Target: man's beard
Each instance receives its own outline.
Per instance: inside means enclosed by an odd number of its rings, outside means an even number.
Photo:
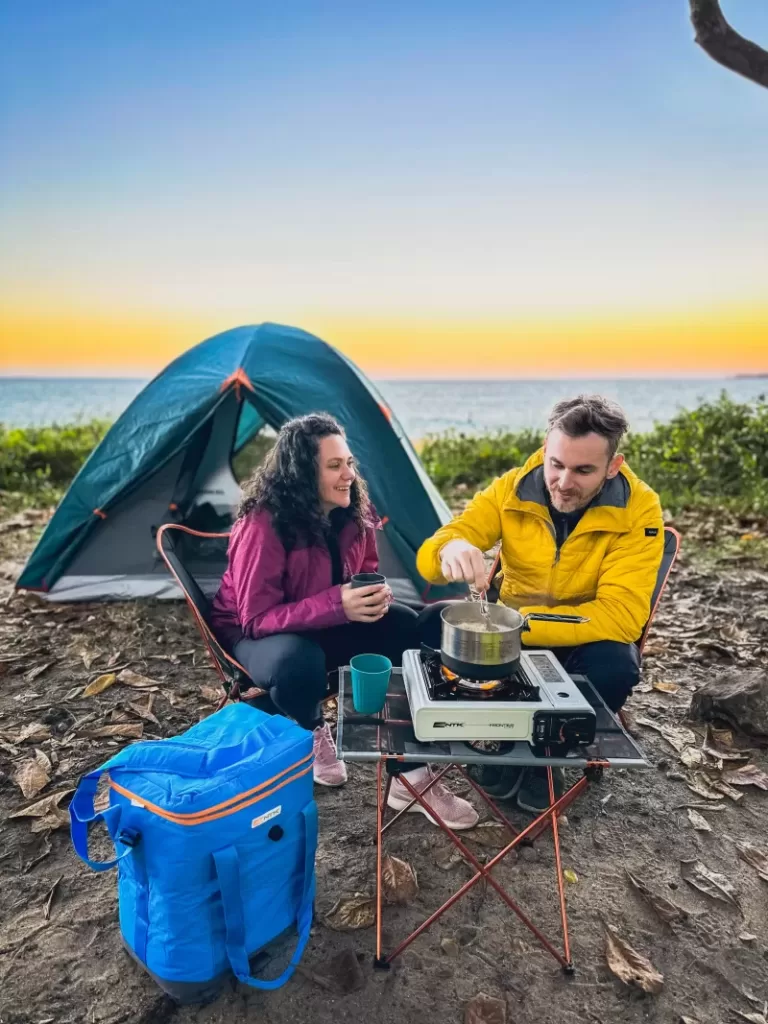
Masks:
[[[546,483],[547,490],[551,503],[557,511],[565,513],[570,513],[582,510],[587,507],[594,498],[599,494],[603,487],[608,476],[605,476],[598,487],[586,493],[578,492],[574,492],[565,500],[559,492],[553,492],[551,488]],[[560,506],[564,504],[564,508]]]

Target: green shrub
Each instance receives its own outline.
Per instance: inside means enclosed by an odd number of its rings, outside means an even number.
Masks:
[[[430,436],[423,444],[419,453],[423,465],[435,484],[445,494],[461,486],[470,488],[483,486],[495,477],[526,461],[543,443],[543,433],[530,430],[525,430],[517,433],[498,433],[493,435],[475,436],[450,431],[438,436]]]
[[[665,507],[675,508],[695,504],[720,504],[740,510],[759,513],[768,510],[768,404],[763,396],[752,403],[735,403],[723,392],[717,401],[703,404],[695,410],[681,412],[668,424],[657,424],[651,432],[629,436],[623,449],[633,469],[660,494]]]
[[[66,489],[90,453],[107,432],[111,424],[103,419],[59,426],[29,427],[24,428],[10,427],[0,423],[0,490],[23,493],[48,497]]]

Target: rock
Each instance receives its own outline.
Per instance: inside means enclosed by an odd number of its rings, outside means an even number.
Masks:
[[[465,1006],[464,1024],[506,1024],[506,1003],[502,1000],[480,992]]]
[[[534,846],[524,846],[519,849],[519,859],[526,862],[536,862],[538,859],[538,852]]]
[[[335,978],[343,992],[350,993],[366,987],[366,978],[355,953],[351,948],[345,947],[329,963],[329,973]]]
[[[768,737],[768,673],[764,669],[750,668],[731,668],[722,672],[698,689],[693,696],[690,715],[702,719],[723,718],[750,735]]]
[[[447,955],[453,957],[458,957],[460,953],[460,949],[458,941],[455,938],[449,937],[441,940],[441,950]]]
[[[460,946],[467,946],[474,942],[477,938],[479,931],[478,927],[468,926],[462,926],[457,929],[456,938]]]

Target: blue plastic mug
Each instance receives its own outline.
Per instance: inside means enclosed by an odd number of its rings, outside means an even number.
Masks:
[[[392,669],[392,663],[387,657],[376,654],[361,654],[353,657],[350,662],[353,704],[355,711],[362,714],[375,714],[382,710],[386,701],[387,691]]]

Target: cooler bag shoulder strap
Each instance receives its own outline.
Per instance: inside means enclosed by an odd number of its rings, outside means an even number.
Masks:
[[[214,860],[220,885],[226,928],[226,948],[230,964],[238,980],[257,989],[274,990],[286,983],[292,975],[303,954],[309,938],[313,911],[313,890],[314,866],[318,829],[317,807],[313,799],[302,811],[305,827],[305,848],[303,890],[301,902],[297,916],[298,943],[290,963],[278,978],[271,980],[260,980],[251,975],[245,941],[245,926],[240,881],[239,860],[236,848],[231,846],[213,853]]]

